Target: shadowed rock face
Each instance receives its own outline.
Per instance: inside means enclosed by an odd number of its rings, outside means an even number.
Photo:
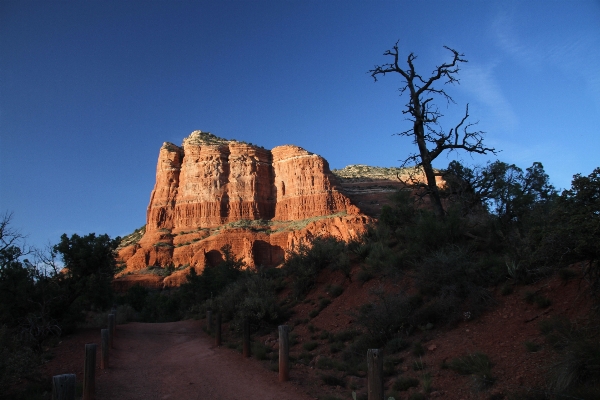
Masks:
[[[145,234],[139,242],[121,249],[120,256],[130,272],[154,265],[192,265],[200,272],[212,260],[223,245],[230,245],[234,254],[251,266],[258,265],[274,266],[282,262],[286,250],[291,250],[305,239],[318,235],[331,234],[346,240],[360,233],[369,220],[338,189],[337,180],[330,170],[326,160],[299,147],[288,145],[277,147],[270,151],[259,147],[235,141],[228,141],[200,131],[196,131],[183,141],[182,147],[165,142],[160,150],[157,167],[156,180],[148,208]]]

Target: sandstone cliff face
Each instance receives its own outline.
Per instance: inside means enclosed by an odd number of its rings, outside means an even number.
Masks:
[[[120,258],[127,263],[127,271],[133,271],[156,265],[190,265],[201,271],[205,265],[219,261],[221,246],[229,244],[237,258],[241,257],[249,266],[260,265],[274,266],[282,263],[286,250],[292,250],[301,242],[317,235],[332,234],[346,240],[360,233],[369,220],[339,190],[336,177],[331,173],[326,160],[299,147],[289,145],[277,147],[271,151],[236,141],[228,141],[200,131],[194,131],[183,143],[182,148],[166,142],[160,150],[156,175],[156,183],[148,205],[146,229],[141,241],[120,250]],[[179,274],[174,274],[166,283],[176,285]]]

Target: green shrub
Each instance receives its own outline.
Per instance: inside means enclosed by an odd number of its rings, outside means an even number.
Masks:
[[[319,314],[320,311],[318,310],[314,310],[310,311],[308,315],[310,319],[316,318]]]
[[[420,342],[416,342],[413,346],[412,353],[415,357],[420,357],[424,355],[425,354],[425,350],[421,343]]]
[[[537,296],[535,292],[530,291],[526,291],[524,297],[525,301],[529,304],[533,304]]]
[[[314,355],[313,354],[309,352],[304,351],[298,355],[297,362],[304,365],[309,365],[310,361],[314,358]]]
[[[501,288],[501,292],[502,296],[506,296],[513,293],[514,290],[513,285],[507,282],[508,283],[504,283]]]
[[[345,389],[346,385],[346,384],[345,380],[334,375],[330,375],[328,374],[326,375],[322,375],[321,378],[323,382],[327,385],[332,386],[339,386]]]
[[[529,341],[525,341],[527,342],[524,342],[524,345],[528,352],[537,352],[540,350],[542,346],[540,344],[533,342]]]
[[[549,299],[543,296],[537,296],[535,300],[535,302],[539,308],[545,308],[549,307],[552,303]]]
[[[324,298],[319,301],[319,311],[321,311],[326,308],[330,303],[331,305],[331,300],[327,299],[328,298]]]
[[[322,358],[319,358],[316,364],[317,368],[326,370],[333,369],[340,371],[342,371],[346,370],[346,366],[342,363],[334,359],[329,358],[325,357],[320,357]]]
[[[476,352],[452,360],[449,364],[449,368],[462,375],[472,375],[475,386],[478,390],[482,390],[492,385],[496,380],[491,373],[492,364],[488,356],[482,353]]]
[[[360,335],[360,334],[361,333],[356,330],[350,329],[349,330],[341,331],[331,337],[335,337],[335,341],[342,342],[347,342],[352,340],[356,337]]]
[[[426,368],[426,363],[420,359],[415,361],[414,361],[412,365],[414,371],[418,371],[422,370]]]
[[[330,345],[330,352],[333,353],[337,353],[341,351],[345,348],[345,346],[343,342],[335,342]]]
[[[310,342],[305,342],[302,347],[303,347],[303,349],[307,351],[311,351],[317,348],[319,344],[318,342],[312,341]]]
[[[398,334],[410,330],[410,319],[415,309],[415,305],[412,299],[401,294],[387,294],[380,292],[376,292],[377,300],[371,303],[365,304],[359,309],[358,315],[356,315],[356,322],[363,327],[370,335],[375,346],[378,347],[382,346],[390,340],[398,336]]]
[[[251,353],[256,359],[261,360],[265,360],[268,358],[267,355],[269,353],[273,350],[269,347],[260,342],[252,342],[251,347]]]
[[[421,384],[424,392],[426,393],[430,393],[432,389],[432,375],[429,373],[424,373],[421,379]]]
[[[334,298],[338,297],[343,293],[344,289],[339,285],[333,285],[329,288],[328,292],[330,296],[331,295]]]
[[[443,320],[450,322],[455,322],[463,318],[461,304],[468,303],[470,315],[474,318],[478,317],[493,301],[490,291],[486,287],[497,283],[501,275],[499,271],[479,261],[468,247],[454,246],[445,247],[424,258],[422,267],[416,271],[416,282],[422,294],[437,296],[445,311]]]
[[[248,318],[251,325],[255,327],[273,325],[285,319],[287,315],[279,305],[277,300],[276,291],[277,281],[263,272],[257,272],[245,271],[238,280],[225,288],[221,294],[214,299],[214,303],[217,309],[220,310],[225,321],[231,321],[232,326],[237,330],[241,330],[243,319]]]
[[[393,385],[393,389],[399,391],[406,391],[409,389],[413,387],[417,387],[419,384],[419,380],[415,378],[409,377],[403,377],[401,376],[395,381]]]
[[[569,268],[562,268],[558,270],[560,278],[565,282],[569,281],[577,276],[576,272]]]
[[[144,307],[148,293],[148,289],[138,283],[128,289],[127,292],[123,298],[124,302],[130,305],[135,309],[133,310],[140,312]]]
[[[372,279],[373,279],[374,276],[372,272],[363,268],[357,272],[357,273],[355,278],[360,282],[364,284],[365,283]]]
[[[326,268],[333,270],[342,270],[345,274],[349,276],[350,270],[350,262],[347,247],[345,242],[334,237],[317,237],[309,244],[301,243],[296,250],[289,253],[284,264],[283,269],[289,276],[293,276],[293,285],[294,295],[298,297],[303,296],[313,287],[316,278],[319,272]]]
[[[402,338],[393,338],[386,344],[384,350],[386,354],[394,354],[406,349],[410,346],[409,342]]]
[[[550,380],[552,390],[563,395],[572,396],[587,399],[595,399],[600,397],[600,367],[600,342],[598,338],[598,327],[593,325],[581,326],[562,318],[557,317],[541,322],[540,328],[553,348],[558,351],[558,360],[551,368]]]
[[[535,292],[529,291],[527,291],[524,296],[525,300],[528,304],[531,304],[535,303],[539,308],[546,308],[551,305],[551,301],[547,298]]]
[[[375,272],[386,272],[394,271],[400,267],[400,261],[396,252],[384,243],[380,242],[371,243],[371,249],[368,256],[365,260],[370,269]]]
[[[383,366],[383,375],[386,377],[394,376],[396,373],[396,366],[402,363],[403,359],[402,358],[384,357]]]

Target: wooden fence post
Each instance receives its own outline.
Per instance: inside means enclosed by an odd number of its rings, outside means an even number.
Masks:
[[[247,358],[251,356],[250,337],[250,327],[249,320],[247,317],[243,319],[243,357]]]
[[[289,381],[289,336],[288,338],[289,327],[286,325],[282,325],[278,327],[279,331],[279,382]]]
[[[107,329],[101,329],[101,369],[108,369],[109,363],[109,330]]]
[[[90,400],[94,399],[95,389],[95,378],[96,356],[96,349],[97,345],[94,343],[90,343],[85,345],[85,355],[84,370],[83,393],[83,400]]]
[[[118,322],[116,321],[118,321],[117,314],[117,310],[115,306],[112,307],[114,308],[112,308],[110,313],[115,315],[115,332],[114,332],[116,335],[116,326]]]
[[[383,351],[380,349],[368,349],[367,354],[368,377],[367,381],[368,391],[368,400],[383,400],[384,396],[383,383]]]
[[[221,314],[220,312],[216,314],[215,336],[215,346],[219,347],[220,345],[221,347],[221,331],[222,325],[221,327],[222,320]]]
[[[114,348],[114,343],[115,323],[115,315],[113,314],[109,314],[108,317],[108,322],[109,338],[109,342],[110,348]]]
[[[212,331],[212,310],[208,308],[206,316],[207,318],[207,332],[210,334]]]
[[[76,374],[63,374],[59,375],[53,376],[52,400],[75,400],[75,396]]]

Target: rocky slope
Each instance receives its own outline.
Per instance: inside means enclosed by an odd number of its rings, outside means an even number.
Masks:
[[[358,164],[356,165],[350,165],[342,169],[332,171],[338,180],[341,193],[348,197],[356,206],[360,208],[361,212],[371,217],[378,218],[382,208],[385,205],[392,205],[391,194],[399,190],[410,190],[407,185],[417,182],[425,182],[425,176],[419,169],[413,168],[404,168],[392,167],[390,168],[369,166]],[[436,178],[439,186],[444,185],[441,176]]]
[[[126,264],[125,274],[143,270],[150,266],[194,267],[199,272],[208,264],[218,263],[222,256],[220,249],[224,245],[230,245],[234,254],[250,266],[262,265],[275,266],[282,262],[286,251],[292,250],[301,242],[314,236],[330,234],[347,240],[359,234],[371,220],[353,205],[349,197],[342,193],[337,179],[330,171],[326,160],[299,147],[290,145],[280,146],[270,151],[250,144],[222,139],[209,133],[195,131],[183,141],[182,147],[165,142],[159,152],[155,186],[150,198],[145,231],[139,240],[131,240],[119,250],[119,256]],[[183,270],[166,278],[165,285],[178,285],[187,271]]]

